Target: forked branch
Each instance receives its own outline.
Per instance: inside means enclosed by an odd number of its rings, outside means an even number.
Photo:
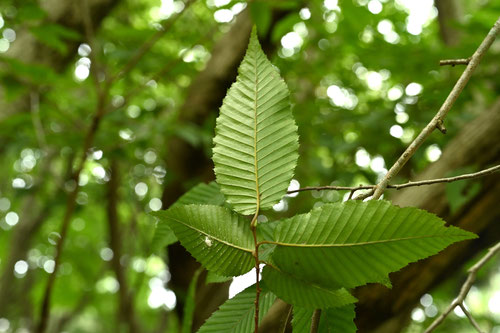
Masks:
[[[438,112],[434,117],[407,148],[390,169],[381,181],[377,185],[374,191],[373,198],[375,200],[379,199],[387,187],[392,178],[398,174],[402,168],[422,144],[439,125],[443,123],[444,119],[466,85],[485,53],[490,47],[498,34],[500,30],[500,16],[478,48],[471,57],[469,63]]]
[[[400,184],[387,185],[387,189],[394,189],[398,190],[403,188],[419,186],[436,184],[441,183],[449,183],[461,180],[477,178],[483,177],[494,173],[500,171],[500,165],[496,165],[487,169],[482,170],[478,172],[460,175],[459,176],[443,178],[434,179],[418,181],[411,181],[406,183]],[[317,190],[315,191],[325,190],[348,191],[354,192],[360,190],[373,190],[378,185],[360,185],[352,187],[342,186],[328,186],[306,187],[295,190],[288,191],[287,193],[289,194],[306,191],[310,191]]]
[[[472,316],[465,308],[463,303],[471,288],[476,278],[478,271],[490,260],[498,253],[500,252],[500,243],[498,243],[489,249],[486,255],[481,258],[477,263],[468,270],[468,275],[466,280],[462,287],[458,296],[438,318],[426,329],[424,333],[429,333],[439,326],[451,312],[458,306],[462,308],[462,309],[478,332],[483,332],[475,321]]]

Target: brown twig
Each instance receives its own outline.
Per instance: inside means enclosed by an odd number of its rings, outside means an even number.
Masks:
[[[318,332],[319,324],[321,316],[321,309],[317,309],[315,310],[314,310],[311,322],[310,333],[316,333]]]
[[[471,57],[464,59],[453,59],[441,60],[439,61],[439,65],[442,66],[450,65],[453,67],[456,65],[468,65],[471,60]]]
[[[259,325],[259,302],[261,290],[259,281],[260,273],[259,247],[260,245],[257,238],[257,221],[259,210],[260,197],[257,201],[257,206],[256,211],[253,217],[250,225],[254,240],[254,244],[255,248],[253,254],[255,260],[256,280],[256,295],[254,303],[255,303],[255,313],[254,317],[255,323],[255,333],[258,333]]]
[[[182,11],[178,13],[171,18],[167,20],[161,25],[161,29],[154,34],[144,43],[143,43],[139,49],[131,59],[125,64],[123,68],[110,78],[109,81],[112,82],[118,80],[127,74],[137,65],[140,60],[155,44],[173,25],[182,15],[189,7],[190,5],[194,3],[194,0],[187,0]]]
[[[104,113],[106,101],[109,85],[105,85],[103,90],[98,79],[98,74],[96,70],[91,70],[98,95],[98,99],[96,109],[90,126],[87,131],[83,144],[82,155],[76,169],[72,174],[70,178],[75,185],[68,195],[65,211],[60,232],[60,237],[57,242],[56,247],[54,270],[49,276],[44,292],[43,297],[39,321],[35,332],[40,333],[45,332],[50,316],[50,307],[52,291],[60,264],[61,260],[64,243],[66,238],[70,223],[76,204],[76,200],[79,190],[79,185],[80,175],[87,160],[87,155],[92,145]],[[88,18],[84,20],[87,38],[90,38],[89,43],[93,43],[93,38],[90,17],[90,11],[88,5],[88,0],[82,2],[82,8],[84,12],[83,16]]]
[[[387,185],[387,189],[394,189],[399,190],[404,188],[442,183],[448,183],[461,180],[477,178],[483,177],[494,173],[500,171],[500,165],[496,165],[487,169],[482,170],[478,172],[466,174],[461,175],[453,177],[441,178],[428,180],[409,182],[401,184]],[[372,190],[368,192],[356,197],[355,199],[363,198],[363,199],[373,194],[373,190],[375,189],[377,185],[360,185],[355,187],[339,186],[328,186],[306,187],[295,190],[288,191],[287,194],[299,192],[317,190],[317,191],[324,190],[350,191],[349,200],[352,196],[353,192],[360,190]]]
[[[459,294],[457,298],[455,298],[445,311],[426,329],[424,333],[429,333],[431,332],[442,323],[455,307],[460,306],[466,315],[468,312],[463,305],[463,303],[471,288],[476,278],[478,271],[495,255],[500,252],[500,243],[498,243],[489,249],[486,255],[485,255],[474,265],[468,270],[468,274],[467,278],[465,282],[462,286]],[[472,316],[469,317],[470,313],[468,316],[473,326],[480,332],[482,332],[478,325],[473,319],[471,321]]]
[[[407,148],[390,169],[382,180],[378,183],[374,193],[373,198],[375,200],[379,199],[387,187],[392,178],[397,175],[402,168],[434,130],[436,127],[439,121],[443,121],[449,111],[461,93],[484,55],[494,41],[500,30],[500,16],[483,41],[470,59],[469,63],[450,93],[437,113],[434,117]]]

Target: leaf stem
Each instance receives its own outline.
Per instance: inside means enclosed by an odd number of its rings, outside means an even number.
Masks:
[[[314,310],[311,323],[310,333],[316,333],[318,332],[319,324],[321,316],[321,309],[317,309],[315,310]]]
[[[253,234],[255,249],[253,255],[255,259],[256,281],[256,286],[255,309],[255,314],[254,318],[255,322],[255,333],[258,333],[259,319],[259,302],[261,290],[259,282],[260,272],[260,265],[259,254],[258,250],[261,243],[258,242],[257,235],[257,220],[259,212],[259,205],[260,199],[257,202],[257,208],[255,214],[252,219],[250,226]]]

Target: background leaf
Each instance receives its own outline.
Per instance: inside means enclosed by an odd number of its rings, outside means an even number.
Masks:
[[[250,270],[254,265],[254,260],[252,253],[254,246],[253,237],[247,220],[224,207],[209,205],[176,205],[168,210],[152,213],[169,226],[183,245],[202,265],[218,274],[226,276],[235,276],[243,274]]]
[[[355,333],[357,329],[354,323],[355,313],[355,304],[349,304],[340,307],[325,309],[327,310],[322,310],[318,330],[319,333]],[[293,333],[309,333],[314,309],[309,309],[298,307],[293,307],[293,317],[292,321]]]
[[[400,208],[385,201],[371,201],[367,202],[349,201],[344,203],[328,204],[313,210],[309,213],[295,216],[280,223],[275,230],[275,239],[278,244],[273,252],[272,259],[280,270],[294,274],[299,278],[322,286],[351,288],[371,282],[386,282],[388,273],[396,271],[410,263],[437,253],[454,242],[477,237],[471,233],[452,226],[446,227],[441,219],[431,213],[411,207]]]
[[[217,183],[221,186],[221,190],[237,212],[247,215],[254,214],[260,201],[260,209],[269,209],[284,196],[291,180],[298,157],[298,138],[297,129],[291,113],[288,88],[277,71],[266,57],[261,48],[254,28],[246,54],[239,68],[239,74],[236,81],[228,91],[217,119],[214,153],[213,158]]]

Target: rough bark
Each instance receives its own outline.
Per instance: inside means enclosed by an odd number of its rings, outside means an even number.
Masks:
[[[456,275],[463,265],[487,247],[500,240],[500,225],[497,223],[500,217],[500,207],[497,202],[500,195],[500,175],[497,173],[480,180],[482,187],[480,193],[456,212],[451,212],[445,191],[446,185],[440,184],[405,189],[394,194],[391,201],[400,206],[416,206],[436,214],[449,223],[478,234],[480,239],[455,244],[439,254],[428,259],[415,263],[392,275],[393,289],[388,289],[379,285],[372,285],[360,288],[355,292],[360,301],[357,306],[357,324],[360,332],[400,332],[408,322],[410,313],[422,295],[432,289],[452,275]],[[500,99],[498,99],[490,109],[483,112],[473,121],[467,124],[446,147],[440,159],[417,176],[415,180],[437,178],[445,176],[451,171],[467,166],[474,166],[479,168],[500,163]]]

